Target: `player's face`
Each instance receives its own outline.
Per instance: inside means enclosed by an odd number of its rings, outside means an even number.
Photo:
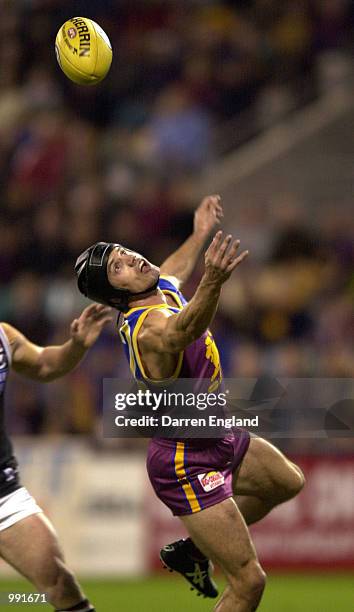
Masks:
[[[119,245],[112,250],[107,263],[107,273],[108,279],[111,285],[116,288],[127,289],[133,293],[141,292],[152,286],[157,280],[159,276],[159,268],[152,264],[141,255],[133,251],[127,249]]]

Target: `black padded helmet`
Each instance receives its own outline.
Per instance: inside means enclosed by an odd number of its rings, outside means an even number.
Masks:
[[[158,287],[159,278],[154,282],[152,286],[143,291],[137,293],[133,293],[126,289],[121,289],[113,287],[108,279],[107,270],[107,263],[112,250],[121,245],[114,243],[99,242],[86,249],[78,258],[75,265],[75,270],[77,277],[78,287],[81,293],[92,300],[112,307],[122,312],[126,312],[129,307],[129,300],[132,296],[145,294],[153,291]]]

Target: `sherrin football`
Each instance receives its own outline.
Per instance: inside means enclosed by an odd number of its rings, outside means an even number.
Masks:
[[[108,37],[101,27],[92,20],[84,17],[73,17],[62,25],[57,34],[55,44],[55,49],[57,60],[61,68],[67,77],[78,84],[87,85],[99,83],[107,74],[110,68],[112,60],[112,48]]]

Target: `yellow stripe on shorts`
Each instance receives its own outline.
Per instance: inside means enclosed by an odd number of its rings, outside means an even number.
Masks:
[[[184,465],[185,443],[183,442],[176,442],[175,463],[175,472],[180,483],[183,489],[189,503],[192,513],[200,511],[201,507],[199,503],[195,493],[191,485],[187,480],[187,476]]]

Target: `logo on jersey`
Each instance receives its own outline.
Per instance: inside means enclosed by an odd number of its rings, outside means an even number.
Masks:
[[[212,471],[205,474],[198,475],[198,479],[201,485],[205,492],[209,492],[220,486],[224,484],[225,480],[223,475],[219,472],[215,471]]]
[[[220,383],[222,378],[220,362],[220,358],[218,350],[214,340],[210,332],[208,330],[208,334],[205,340],[206,351],[205,356],[212,364],[214,367],[214,371],[211,377],[211,384],[208,389],[209,393],[215,391],[218,387]]]

